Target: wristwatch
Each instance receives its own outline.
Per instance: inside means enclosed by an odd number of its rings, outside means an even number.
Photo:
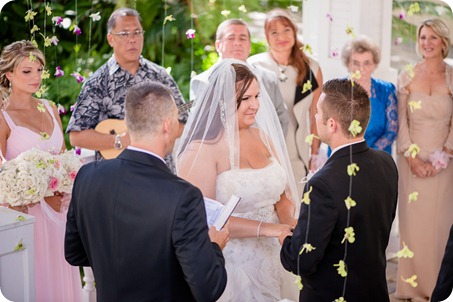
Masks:
[[[116,134],[114,144],[114,148],[118,150],[121,150],[123,147],[121,140],[121,136],[120,134]]]

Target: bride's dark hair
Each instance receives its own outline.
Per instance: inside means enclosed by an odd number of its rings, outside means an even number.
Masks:
[[[253,80],[257,80],[257,79],[254,73],[248,68],[244,65],[238,64],[232,64],[236,74],[236,83],[235,81],[236,97],[237,107],[238,109],[242,101],[242,98],[245,93],[248,89],[253,81]]]

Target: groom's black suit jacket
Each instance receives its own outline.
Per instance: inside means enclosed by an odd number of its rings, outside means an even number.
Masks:
[[[146,153],[126,149],[117,159],[109,160],[87,164],[81,168],[75,181],[71,203],[68,211],[65,242],[65,257],[70,264],[78,266],[92,266],[96,284],[98,301],[215,301],[222,293],[226,284],[226,274],[223,255],[218,245],[210,242],[203,199],[200,191],[194,186],[172,174],[163,161]]]
[[[352,162],[357,164],[360,170],[352,178],[352,189],[351,198],[356,201],[356,206],[350,209],[350,224],[355,230],[355,243],[348,243],[346,260],[347,266],[347,278],[345,300],[352,302],[358,301],[377,302],[389,301],[385,276],[386,260],[385,253],[396,208],[398,175],[395,163],[391,156],[384,152],[370,149],[365,141],[338,150],[330,157],[322,169],[313,176],[305,187],[305,191],[312,187],[310,207],[310,221],[307,225],[309,206],[302,204],[298,224],[292,236],[285,238],[281,252],[281,260],[284,267],[295,274],[299,273],[302,278],[303,288],[300,294],[300,301],[309,302],[334,301],[342,296],[344,278],[337,273],[337,267],[333,266],[345,257],[345,244],[340,243],[344,237],[348,214],[344,201],[349,195],[349,187],[350,177],[347,172],[347,166],[351,163],[350,148],[352,148]],[[308,242],[316,248],[312,251],[299,256],[299,271],[297,258],[301,247],[305,242],[307,227],[309,225]]]

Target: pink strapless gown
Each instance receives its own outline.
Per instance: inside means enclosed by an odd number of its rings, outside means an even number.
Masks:
[[[69,265],[64,258],[64,241],[66,222],[66,211],[59,213],[55,212],[46,202],[43,201],[28,209],[28,214],[35,216],[35,233],[34,240],[35,272],[36,302],[80,302],[82,298],[82,286],[79,269],[80,268]],[[7,112],[3,112],[6,121],[11,130],[10,136],[7,141],[5,158],[8,160],[15,158],[21,153],[34,147],[47,151],[58,153],[61,149],[64,140],[62,132],[54,115],[51,107],[45,99],[44,103],[53,120],[54,128],[49,140],[42,140],[40,134],[34,132],[27,128],[20,126],[16,126]]]

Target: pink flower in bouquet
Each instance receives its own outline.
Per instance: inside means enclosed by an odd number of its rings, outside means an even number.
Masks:
[[[75,147],[75,154],[77,155],[81,155],[81,148],[77,147]],[[73,111],[73,110],[74,109],[70,110]]]
[[[73,112],[74,110],[75,104],[70,106],[70,111]]]
[[[52,192],[55,192],[57,189],[59,185],[59,180],[56,178],[52,176],[49,178],[49,182],[48,187]]]
[[[70,171],[68,175],[71,181],[74,181],[76,177],[77,173],[76,171]]]

